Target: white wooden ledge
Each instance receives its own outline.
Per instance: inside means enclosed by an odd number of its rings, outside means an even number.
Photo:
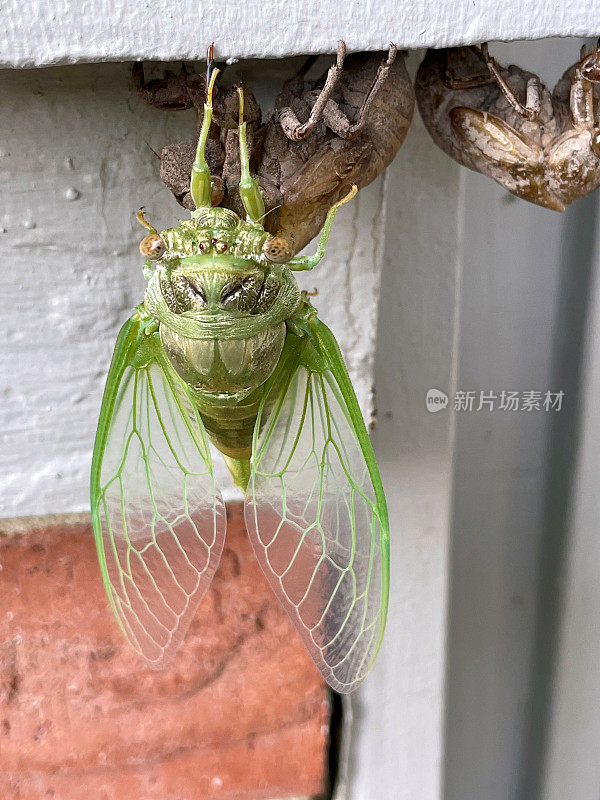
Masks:
[[[600,33],[600,0],[587,2],[524,0],[499,3],[495,0],[435,0],[383,2],[372,0],[304,0],[298,3],[287,0],[159,0],[87,0],[76,4],[66,0],[5,0],[0,33],[0,66],[29,67],[102,61],[203,59],[207,45],[214,40],[219,58],[278,57],[307,53],[334,53],[338,37],[346,40],[349,50],[382,50],[392,41],[404,48],[439,47],[493,40],[537,39],[552,36],[592,36]]]

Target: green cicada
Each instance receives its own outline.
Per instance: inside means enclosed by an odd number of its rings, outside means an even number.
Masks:
[[[214,69],[207,90],[203,121],[191,178],[191,192],[196,208],[189,219],[159,234],[139,212],[139,220],[151,231],[141,243],[148,283],[144,301],[124,325],[118,337],[104,393],[94,449],[91,478],[92,519],[104,585],[117,621],[134,650],[153,667],[163,667],[174,655],[217,568],[224,544],[226,525],[225,505],[215,480],[209,441],[222,453],[235,482],[245,490],[245,515],[247,530],[260,565],[325,680],[338,692],[351,692],[370,670],[382,641],[387,610],[389,578],[389,531],[385,498],[372,447],[339,347],[294,279],[292,271],[311,269],[321,260],[337,208],[355,194],[356,187],[328,212],[315,256],[294,257],[286,240],[263,229],[264,205],[259,186],[250,174],[241,88],[239,134],[241,172],[240,189],[246,220],[225,208],[211,206],[211,179],[204,152],[211,122]]]

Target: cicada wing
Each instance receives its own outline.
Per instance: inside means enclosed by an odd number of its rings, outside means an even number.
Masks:
[[[389,577],[389,529],[385,499],[374,456],[356,397],[333,335],[321,322],[311,325],[311,335],[300,343],[296,360],[291,363],[286,381],[274,380],[266,391],[257,422],[253,446],[252,470],[246,498],[245,513],[247,529],[261,567],[325,680],[338,692],[350,693],[366,675],[374,662],[382,640],[387,612]]]
[[[175,653],[217,568],[223,547],[226,525],[224,502],[216,485],[205,430],[186,386],[169,366],[157,332],[146,335],[146,322],[138,312],[125,324],[119,334],[104,393],[92,464],[91,496],[93,525],[104,585],[113,610],[124,633],[134,650],[154,667],[164,666]]]

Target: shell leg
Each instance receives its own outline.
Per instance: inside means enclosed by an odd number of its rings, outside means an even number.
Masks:
[[[346,56],[346,43],[342,39],[338,43],[336,63],[329,69],[325,83],[314,104],[308,119],[305,123],[301,124],[291,106],[283,108],[280,113],[280,123],[283,131],[288,139],[292,141],[300,141],[308,136],[314,129],[325,108],[328,103],[342,73],[344,61]]]

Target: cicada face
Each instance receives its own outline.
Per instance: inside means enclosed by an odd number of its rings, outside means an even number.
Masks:
[[[266,381],[277,365],[285,339],[285,320],[298,304],[300,297],[297,285],[289,269],[268,257],[277,258],[280,251],[275,240],[260,227],[243,221],[228,209],[214,208],[204,210],[175,228],[163,232],[159,238],[164,248],[153,240],[152,245],[161,252],[146,295],[146,306],[160,321],[160,334],[164,349],[177,373],[192,389],[208,399],[246,396]]]

